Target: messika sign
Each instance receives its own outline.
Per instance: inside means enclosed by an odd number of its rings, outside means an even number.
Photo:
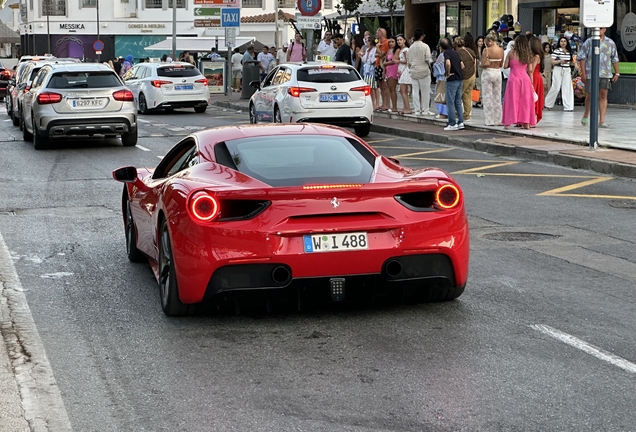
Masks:
[[[60,23],[60,29],[70,30],[85,29],[85,25],[81,23]]]

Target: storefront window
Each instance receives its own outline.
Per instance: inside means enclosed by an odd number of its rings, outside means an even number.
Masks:
[[[470,2],[463,3],[446,3],[446,34],[451,37],[456,35],[465,36],[466,34],[471,32],[472,26],[472,11]]]

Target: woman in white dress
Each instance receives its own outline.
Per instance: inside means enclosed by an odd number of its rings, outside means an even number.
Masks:
[[[409,92],[412,82],[408,67],[408,61],[407,61],[409,42],[404,37],[403,35],[397,35],[397,43],[400,49],[399,57],[398,76],[398,83],[400,87],[399,91],[401,95],[403,103],[403,110],[398,112],[400,114],[412,114],[409,101]]]
[[[363,76],[364,80],[371,88],[371,93],[373,108],[375,111],[379,106],[379,102],[380,100],[378,84],[375,79],[375,64],[376,60],[375,56],[376,50],[376,42],[372,37],[367,40],[366,52],[362,55],[361,60],[363,67]]]

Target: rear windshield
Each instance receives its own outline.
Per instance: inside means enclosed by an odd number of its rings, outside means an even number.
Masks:
[[[320,83],[341,83],[357,81],[361,79],[357,72],[354,69],[333,67],[334,68],[316,67],[314,68],[299,69],[297,72],[297,77],[298,81]]]
[[[193,66],[182,66],[170,65],[172,66],[161,67],[157,69],[157,75],[163,77],[189,77],[196,76],[200,75],[200,71]]]
[[[122,85],[117,75],[113,72],[64,72],[62,73],[57,73],[51,77],[47,87],[57,89],[88,88],[100,88],[119,87]]]
[[[360,145],[341,137],[309,135],[285,135],[279,136],[237,139],[216,146],[215,153],[218,161],[254,178],[272,186],[295,186],[315,184],[368,183],[372,175],[374,156]]]

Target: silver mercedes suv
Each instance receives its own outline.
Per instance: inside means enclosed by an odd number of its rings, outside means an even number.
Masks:
[[[51,137],[63,137],[71,135],[83,135],[92,136],[96,135],[115,136],[120,135],[124,146],[134,146],[137,142],[137,114],[132,92],[125,86],[117,74],[106,65],[93,63],[79,63],[77,64],[48,64],[43,66],[33,80],[30,90],[24,96],[21,114],[24,141],[33,141],[35,149],[43,149],[49,146]]]

